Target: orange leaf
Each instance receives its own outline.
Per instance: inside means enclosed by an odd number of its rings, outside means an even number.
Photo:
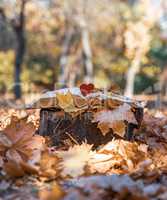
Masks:
[[[25,175],[26,174],[38,174],[38,171],[36,167],[28,164],[28,163],[22,161],[20,162],[14,161],[14,159],[12,160],[10,160],[6,162],[4,162],[3,167],[4,170],[7,174],[8,175],[12,177],[21,177]]]
[[[125,133],[125,130],[126,126],[124,122],[122,121],[116,121],[111,125],[113,126],[109,128],[112,128],[113,132],[122,137],[124,137]]]
[[[11,120],[11,123],[6,127],[4,131],[3,131],[8,138],[9,139],[10,139],[13,144],[17,142],[22,138],[24,138],[24,140],[32,138],[33,135],[36,129],[33,123],[26,123],[27,119],[27,118],[22,119],[18,119],[18,118],[13,116]]]
[[[23,171],[28,171],[32,172],[33,171],[32,166],[29,165],[29,163],[33,164],[38,162],[39,161],[41,152],[44,146],[44,141],[45,141],[43,137],[38,135],[33,135],[35,131],[35,127],[32,123],[28,123],[26,122],[26,118],[22,119],[19,119],[15,117],[13,117],[10,124],[4,130],[2,134],[0,134],[0,152],[1,156],[5,157],[6,163],[4,163],[4,168],[7,172],[9,175],[14,176],[19,176],[24,174]],[[15,170],[12,175],[12,170],[14,170],[15,168]],[[20,173],[18,173],[19,171],[20,169]]]

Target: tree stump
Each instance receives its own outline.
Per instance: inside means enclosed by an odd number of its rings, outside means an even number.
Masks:
[[[84,95],[87,91],[82,94],[81,88],[67,88],[59,90],[52,91],[45,94],[37,101],[29,106],[30,109],[35,108],[40,108],[40,124],[39,128],[38,133],[43,136],[49,136],[54,145],[58,147],[66,146],[74,144],[81,144],[82,142],[86,142],[93,145],[95,148],[110,141],[114,138],[120,138],[119,134],[115,134],[117,130],[113,130],[113,128],[107,125],[107,133],[103,134],[103,130],[99,129],[99,123],[98,119],[94,120],[95,114],[106,110],[110,112],[110,116],[109,121],[107,115],[107,123],[110,123],[110,120],[119,122],[120,120],[124,124],[123,129],[124,136],[121,136],[125,139],[130,140],[133,135],[133,130],[140,127],[141,122],[143,118],[143,105],[139,102],[133,101],[123,96],[109,92],[98,90],[97,89],[90,93]],[[127,114],[130,113],[130,116]],[[117,116],[117,119],[114,117]]]
[[[67,113],[59,109],[47,108],[42,108],[40,112],[40,119],[39,134],[43,136],[49,136],[54,145],[58,147],[64,146],[71,145],[71,143],[76,143],[80,144],[85,141],[90,144],[92,144],[95,148],[103,144],[105,144],[113,139],[113,137],[118,138],[119,136],[113,133],[112,129],[111,128],[110,132],[103,136],[99,128],[97,128],[97,123],[92,123],[92,113],[84,113],[80,115],[75,118],[73,118]],[[143,117],[143,110],[142,108],[138,108],[135,113],[135,116],[138,123],[138,125],[133,124],[131,123],[127,124],[126,134],[124,139],[130,140],[131,139],[133,135],[133,131],[135,128],[139,128],[140,125]]]

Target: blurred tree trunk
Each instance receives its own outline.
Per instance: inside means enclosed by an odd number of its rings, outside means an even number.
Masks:
[[[132,97],[134,93],[134,86],[136,74],[139,72],[140,68],[141,56],[140,52],[137,52],[135,58],[134,58],[130,67],[126,75],[126,81],[125,94],[124,92],[125,96],[130,97]]]
[[[20,12],[18,18],[12,19],[12,26],[14,30],[16,36],[17,46],[15,52],[15,67],[14,82],[15,80],[14,87],[14,92],[16,99],[22,98],[21,97],[22,94],[21,89],[21,77],[20,79],[21,73],[21,67],[22,65],[25,52],[25,46],[26,42],[25,37],[25,7],[26,1],[24,0],[21,1],[21,5]]]
[[[87,83],[93,82],[93,70],[92,55],[92,51],[90,41],[90,37],[88,24],[87,11],[89,7],[88,2],[88,0],[82,0],[82,14],[80,16],[79,25],[80,23],[81,32],[81,36],[83,52],[83,59],[85,70],[86,71],[85,82],[89,82]]]
[[[93,80],[93,68],[92,57],[92,53],[90,43],[89,32],[86,24],[84,23],[81,28],[81,35],[82,39],[83,53],[84,63],[86,71],[86,75],[85,80],[87,82],[92,82]]]
[[[66,85],[67,81],[68,74],[68,70],[66,66],[67,66],[68,60],[68,58],[69,50],[72,38],[74,32],[73,28],[68,28],[68,31],[65,32],[65,35],[62,49],[62,53],[60,59],[60,68],[61,70],[59,80],[59,84],[61,84],[61,86]]]
[[[160,91],[162,96],[166,96],[167,94],[167,66],[164,67],[166,68],[164,68],[160,77]]]

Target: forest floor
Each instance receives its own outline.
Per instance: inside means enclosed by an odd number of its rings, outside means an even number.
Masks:
[[[150,110],[145,110],[144,117],[140,130],[135,131],[134,137],[131,142],[121,139],[114,139],[95,150],[92,150],[92,146],[85,142],[81,144],[75,144],[67,150],[50,147],[50,140],[34,134],[35,130],[37,130],[39,125],[39,110],[17,110],[0,108],[0,128],[1,132],[0,143],[0,200],[23,200],[27,199],[34,200],[55,200],[59,199],[72,200],[98,199],[131,200],[145,200],[149,199],[156,200],[167,200],[167,110],[160,111]]]

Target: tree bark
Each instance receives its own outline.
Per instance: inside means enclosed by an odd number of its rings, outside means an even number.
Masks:
[[[25,26],[25,6],[26,2],[23,0],[22,1],[21,7],[20,9],[20,13],[18,19],[13,19],[12,21],[12,25],[16,36],[17,46],[15,50],[15,64],[14,81],[14,90],[15,98],[17,99],[21,98],[22,93],[21,90],[21,77],[20,79],[21,73],[21,67],[23,62],[25,51],[25,46],[26,42],[25,37],[25,30],[24,32]]]
[[[127,73],[126,78],[126,85],[124,95],[128,97],[132,97],[134,93],[134,87],[135,79],[136,75],[140,69],[141,56],[140,52],[137,52],[135,58],[134,58],[130,67]]]

